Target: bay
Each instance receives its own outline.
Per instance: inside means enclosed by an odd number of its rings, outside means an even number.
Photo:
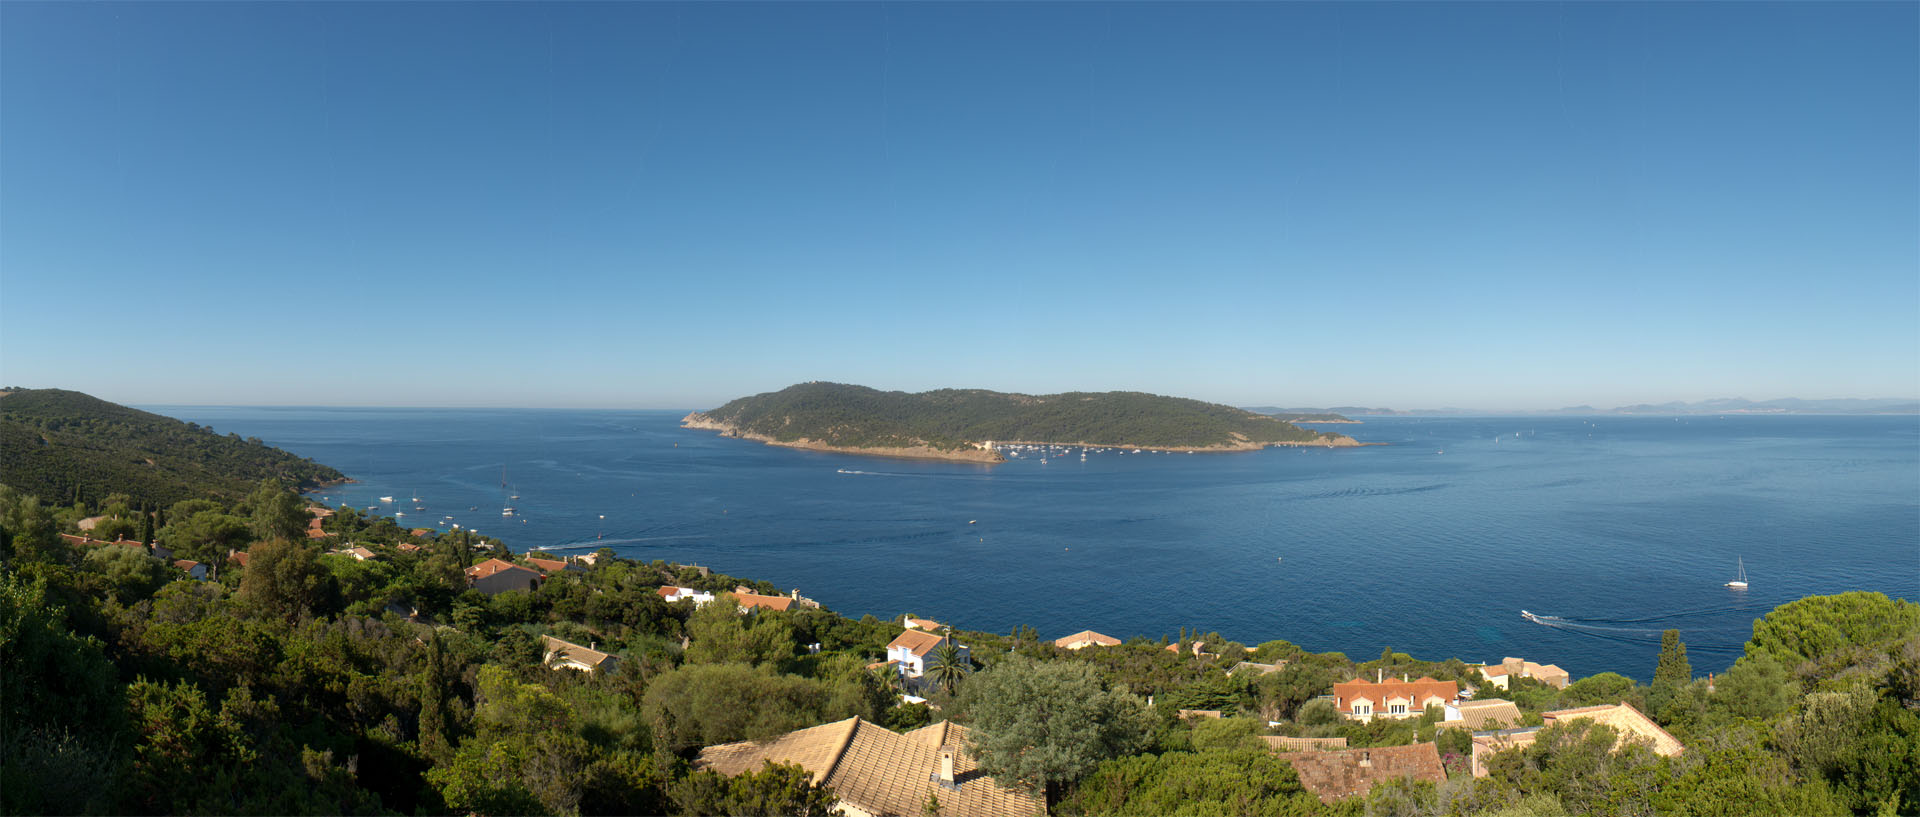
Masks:
[[[1803,596],[1863,589],[1920,599],[1920,419],[1911,416],[1391,417],[1329,427],[1381,446],[1352,449],[1272,449],[1252,453],[1023,456],[998,466],[879,459],[778,448],[677,427],[683,412],[636,411],[145,406],[149,410],[262,440],[343,470],[357,481],[317,493],[328,502],[403,514],[408,527],[460,523],[513,546],[583,552],[605,546],[628,558],[694,563],[797,590],[846,615],[915,613],[967,629],[1003,632],[1029,624],[1049,639],[1088,628],[1117,636],[1175,636],[1182,626],[1252,644],[1276,638],[1366,661],[1387,647],[1424,658],[1491,662],[1510,655],[1562,666],[1579,677],[1605,671],[1650,678],[1662,628],[1680,628],[1697,672],[1724,670],[1767,609]],[[1752,588],[1727,590],[1737,559],[1744,560]],[[1522,620],[1520,609],[1557,618],[1550,626]]]

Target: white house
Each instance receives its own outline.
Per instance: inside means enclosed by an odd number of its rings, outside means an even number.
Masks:
[[[949,640],[938,635],[915,629],[905,630],[887,646],[887,658],[898,666],[902,674],[910,678],[919,678],[926,670],[932,653]],[[962,661],[971,660],[968,646],[955,644]]]
[[[670,603],[690,599],[694,601],[696,607],[702,607],[712,602],[715,597],[713,593],[701,592],[693,588],[670,586],[661,586],[657,592],[666,601]]]

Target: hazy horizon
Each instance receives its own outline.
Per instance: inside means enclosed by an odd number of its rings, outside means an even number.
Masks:
[[[688,408],[819,379],[910,391],[959,386],[1023,392],[1137,390],[1239,405],[1545,410],[1717,399],[1920,396],[1920,4],[1894,4],[672,4],[11,3],[0,13],[0,383],[68,388],[131,404]]]

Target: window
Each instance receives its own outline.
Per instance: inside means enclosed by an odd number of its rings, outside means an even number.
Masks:
[[[1372,711],[1371,705],[1367,703],[1355,703],[1352,709],[1353,715],[1370,715]]]
[[[1399,715],[1403,715],[1407,714],[1407,705],[1398,703],[1390,705],[1390,714]]]

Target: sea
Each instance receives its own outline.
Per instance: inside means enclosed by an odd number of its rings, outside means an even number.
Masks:
[[[406,527],[471,528],[523,550],[583,553],[606,547],[624,557],[699,565],[797,591],[846,616],[929,617],[965,630],[1003,632],[1029,625],[1048,639],[1090,629],[1118,637],[1177,638],[1183,627],[1253,645],[1275,639],[1368,661],[1387,649],[1431,660],[1497,661],[1508,655],[1561,666],[1579,677],[1607,671],[1649,680],[1665,628],[1679,629],[1696,673],[1719,672],[1737,658],[1757,616],[1804,595],[1866,590],[1920,600],[1920,416],[1817,416],[1367,417],[1363,423],[1320,426],[1378,445],[1355,448],[1280,448],[1229,454],[1027,451],[999,465],[899,460],[787,449],[678,427],[683,411],[145,406],[149,410],[263,441],[340,469],[355,481],[316,492],[314,499],[399,517]],[[1743,567],[1751,586],[1741,591],[1724,587]]]

